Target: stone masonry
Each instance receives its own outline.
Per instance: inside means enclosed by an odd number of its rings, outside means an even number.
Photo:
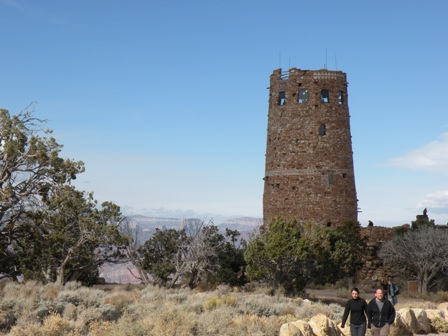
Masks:
[[[361,237],[365,243],[365,248],[362,252],[360,266],[356,272],[355,279],[355,284],[366,289],[368,288],[373,289],[377,288],[383,280],[392,277],[394,278],[394,282],[402,284],[404,280],[400,275],[400,272],[391,265],[386,265],[379,256],[379,252],[383,244],[392,238],[396,233],[394,231],[400,227],[393,228],[377,226],[370,226],[361,229]],[[410,225],[403,225],[408,227]]]
[[[346,221],[357,221],[357,200],[353,164],[353,157],[350,128],[346,74],[340,71],[332,71],[325,69],[315,71],[292,68],[285,72],[280,69],[275,70],[270,77],[266,161],[264,183],[263,210],[265,222],[275,216],[292,216],[301,222],[318,225],[335,226]]]

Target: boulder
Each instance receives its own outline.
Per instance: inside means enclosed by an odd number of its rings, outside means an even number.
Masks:
[[[310,319],[309,324],[314,332],[315,336],[343,336],[336,323],[323,314],[319,314]]]
[[[304,336],[304,335],[298,327],[293,324],[296,322],[290,322],[292,323],[288,323],[284,324],[281,326],[279,336]]]
[[[438,309],[426,309],[427,318],[430,320],[435,318],[439,318],[444,319],[444,315],[443,311],[442,311]]]
[[[402,313],[398,312],[397,311],[395,320],[390,330],[390,336],[412,336],[413,334],[409,327],[405,321],[405,320]]]
[[[299,321],[292,322],[285,324],[282,325],[280,331],[280,336],[314,336],[313,330],[312,329],[310,325],[306,322],[302,320],[297,320]]]
[[[442,302],[444,303],[440,303],[437,307],[441,312],[442,310],[442,313],[445,319],[448,321],[448,302]]]
[[[338,327],[341,332],[341,334],[345,336],[346,335],[350,335],[350,327],[348,321],[345,326],[345,328],[342,328],[341,324],[338,324]]]
[[[431,332],[431,328],[425,309],[409,308],[403,308],[397,311],[397,316],[394,325],[394,329],[400,329],[404,332],[406,329],[413,333],[418,334],[426,334]]]
[[[404,325],[406,325],[409,330],[412,331],[416,329],[417,329],[417,319],[416,321],[415,315],[412,309],[410,308],[403,308],[396,312],[396,320],[401,319]]]
[[[390,336],[411,336],[417,334],[427,334],[431,332],[430,319],[439,318],[447,318],[447,309],[448,303],[439,305],[439,309],[432,309],[402,308],[396,312],[396,318],[394,323],[391,327]],[[343,329],[323,314],[318,314],[312,318],[307,322],[300,320],[281,325],[280,336],[343,336],[350,335],[350,331],[348,325]]]
[[[420,309],[414,308],[413,310],[417,321],[417,328],[413,330],[412,331],[417,334],[422,334],[429,333],[431,332],[431,328],[427,314],[425,309]]]
[[[301,320],[281,325],[279,336],[342,336],[349,335],[349,328],[344,329],[347,333],[342,332],[336,324],[335,322],[329,319],[323,314],[319,314],[315,316],[308,322]]]

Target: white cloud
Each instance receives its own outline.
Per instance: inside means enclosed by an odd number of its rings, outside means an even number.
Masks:
[[[442,190],[426,195],[424,198],[418,205],[419,208],[428,208],[429,216],[431,212],[438,214],[448,214],[448,190]]]
[[[448,173],[448,132],[441,135],[439,140],[434,141],[415,149],[409,151],[406,155],[389,159],[386,163],[387,166],[412,170]]]

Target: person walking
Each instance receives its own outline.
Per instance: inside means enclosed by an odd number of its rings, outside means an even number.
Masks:
[[[389,283],[388,289],[389,287],[389,294],[392,300],[392,304],[395,306],[396,305],[398,301],[397,296],[399,294],[398,287],[395,283],[392,282],[392,280],[389,280],[388,285]]]
[[[383,295],[386,300],[388,299],[388,292],[389,290],[388,279],[384,278],[381,283],[381,285],[380,285],[383,291]]]
[[[390,327],[393,323],[395,319],[396,312],[394,307],[390,301],[384,298],[383,289],[381,288],[377,288],[375,294],[375,298],[370,301],[367,306],[366,312],[368,321],[367,326],[372,332],[372,336],[388,336],[390,331]]]
[[[350,330],[351,336],[365,336],[366,332],[366,316],[367,302],[359,296],[359,291],[356,287],[352,289],[351,294],[352,298],[347,301],[342,319],[341,327],[344,328],[349,314],[350,314]]]

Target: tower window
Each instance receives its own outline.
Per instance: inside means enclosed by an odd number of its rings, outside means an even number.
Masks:
[[[326,126],[325,124],[321,124],[319,128],[319,135],[321,136],[325,136],[326,134]]]
[[[330,99],[329,101],[329,90],[327,89],[322,89],[321,92],[321,102],[324,103],[329,103]]]
[[[298,100],[298,104],[302,104],[307,103],[309,99],[308,91],[309,90],[303,89],[299,91]]]
[[[339,105],[343,105],[344,103],[344,93],[343,91],[339,91],[338,99],[338,103]]]
[[[281,91],[280,93],[279,91],[278,105],[280,105],[281,106],[286,104],[286,95],[285,91]]]

